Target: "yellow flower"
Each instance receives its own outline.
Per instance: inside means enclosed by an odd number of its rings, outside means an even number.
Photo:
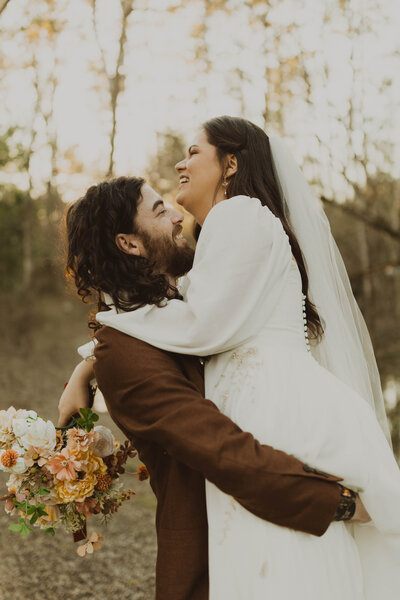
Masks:
[[[98,479],[94,473],[86,473],[83,479],[66,481],[61,481],[56,484],[55,494],[58,503],[67,503],[75,501],[81,501],[92,494]]]
[[[41,517],[40,516],[37,522],[39,526],[48,527],[55,521],[60,517],[60,512],[59,508],[55,505],[46,505],[45,510],[47,514]]]
[[[97,475],[107,473],[107,467],[102,459],[94,455],[90,448],[85,452],[78,453],[78,458],[81,463],[81,467],[83,471],[83,478],[74,480],[57,482],[55,490],[57,501],[59,503],[66,503],[74,501],[82,501],[86,498],[92,495],[97,481]]]
[[[82,469],[87,473],[94,473],[103,474],[107,472],[107,467],[102,458],[95,455],[90,448],[87,452],[80,454],[80,459],[82,462]]]

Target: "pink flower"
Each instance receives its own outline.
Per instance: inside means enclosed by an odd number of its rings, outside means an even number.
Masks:
[[[98,440],[98,434],[93,430],[90,432],[80,429],[76,428],[72,428],[67,431],[67,447],[74,451],[79,453],[87,451],[91,445]]]
[[[16,494],[16,500],[19,502],[24,502],[26,499],[29,493],[27,490],[26,491],[20,492]]]
[[[81,470],[81,462],[77,460],[75,454],[74,455],[68,447],[62,449],[60,453],[53,456],[47,463],[47,467],[50,473],[55,474],[56,478],[62,481],[69,481],[76,478],[76,470]]]

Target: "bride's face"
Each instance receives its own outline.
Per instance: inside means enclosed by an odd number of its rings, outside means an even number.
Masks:
[[[218,185],[220,184],[223,172],[217,156],[216,148],[208,142],[206,132],[202,129],[195,137],[188,149],[187,154],[184,159],[175,165],[180,181],[179,191],[176,199],[177,203],[184,207],[187,211],[191,213],[199,224],[202,225],[208,213],[214,204],[224,199],[224,190],[221,186],[215,194]]]

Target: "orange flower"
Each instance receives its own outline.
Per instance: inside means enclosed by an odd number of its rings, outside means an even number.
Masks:
[[[140,465],[138,468],[138,469],[137,473],[139,481],[143,481],[149,478],[149,473],[145,465]]]
[[[17,464],[17,460],[19,456],[18,452],[12,449],[7,449],[9,450],[4,451],[1,456],[1,462],[5,468],[11,468]]]
[[[53,456],[47,463],[47,467],[51,473],[57,476],[55,477],[61,481],[69,481],[76,478],[76,470],[81,470],[81,462],[77,460],[75,455],[67,448],[63,448],[60,453]]]

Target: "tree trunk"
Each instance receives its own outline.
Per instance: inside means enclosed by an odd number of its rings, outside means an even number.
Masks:
[[[0,8],[0,14],[4,11],[8,4],[10,0],[4,0],[1,7]]]
[[[22,273],[22,284],[24,292],[29,291],[32,282],[33,268],[32,236],[33,214],[33,202],[30,191],[26,195],[23,220],[23,250]]]
[[[359,220],[356,224],[356,233],[358,240],[359,254],[361,266],[362,278],[362,290],[364,311],[364,315],[371,333],[371,337],[374,337],[374,321],[373,298],[373,276],[371,272],[371,264],[369,252],[367,233],[367,226]]]
[[[114,173],[115,159],[114,160],[115,146],[115,142],[117,130],[117,118],[116,114],[118,105],[118,98],[123,86],[124,76],[120,71],[124,61],[124,55],[127,36],[127,23],[129,16],[133,10],[134,0],[120,0],[122,12],[122,17],[121,30],[119,40],[119,52],[113,75],[109,75],[107,71],[105,54],[97,31],[96,10],[96,0],[91,0],[92,10],[92,17],[94,30],[98,46],[101,54],[102,62],[102,70],[108,81],[110,105],[112,116],[112,123],[110,135],[110,152],[107,173],[107,177],[112,177]]]

